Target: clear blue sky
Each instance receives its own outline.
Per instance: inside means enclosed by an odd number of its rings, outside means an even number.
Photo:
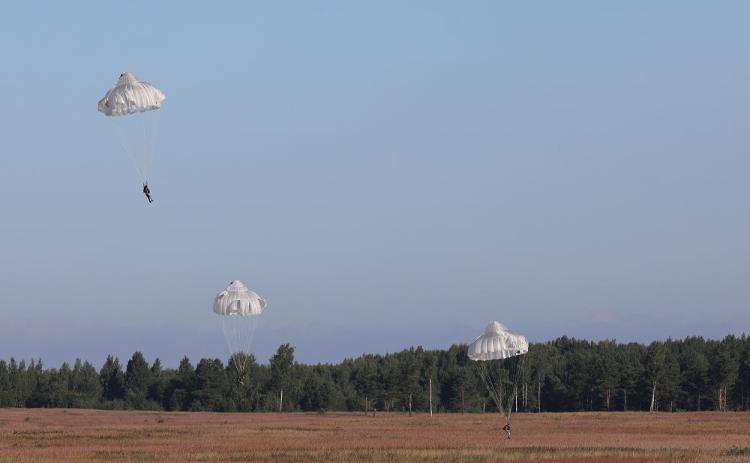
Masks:
[[[207,2],[84,2],[13,2],[3,6],[0,27],[0,357],[42,357],[50,367],[79,356],[100,364],[108,352],[127,358],[136,349],[174,366],[181,355],[227,357],[218,321],[211,312],[212,297],[232,279],[239,278],[270,301],[255,343],[263,361],[283,342],[295,344],[300,361],[336,361],[365,352],[388,352],[414,345],[441,347],[470,340],[494,318],[540,342],[562,335],[644,341],[690,335],[714,337],[750,330],[750,91],[750,5],[746,2],[432,2]],[[156,203],[149,207],[141,194],[139,180],[108,119],[96,111],[96,102],[126,69],[165,91],[152,184]]]

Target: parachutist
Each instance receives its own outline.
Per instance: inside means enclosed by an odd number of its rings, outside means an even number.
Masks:
[[[252,341],[258,322],[259,317],[266,307],[266,300],[247,288],[240,280],[234,280],[214,298],[213,312],[220,316],[222,328],[231,355],[228,365],[232,365],[236,372],[236,379],[242,386],[245,380],[253,378],[251,369],[255,363],[255,358],[251,352]]]
[[[510,331],[499,322],[493,321],[486,328],[484,334],[476,338],[468,347],[468,356],[470,360],[474,361],[480,377],[485,384],[490,397],[502,414],[504,421],[503,431],[507,434],[507,439],[511,438],[510,418],[515,400],[517,401],[517,385],[525,355],[528,351],[528,341],[524,336]]]
[[[148,183],[143,183],[143,192],[147,198],[150,204],[151,203],[154,202],[153,201],[150,190],[148,186]]]
[[[502,429],[506,432],[508,440],[509,439],[511,439],[511,428],[509,424],[510,423],[506,423]]]
[[[138,80],[131,72],[122,72],[115,85],[107,91],[104,97],[98,102],[97,109],[106,116],[120,121],[114,123],[120,133],[125,151],[132,159],[140,178],[144,183],[143,191],[151,204],[153,202],[145,182],[150,176],[157,127],[153,112],[160,109],[162,103],[166,97],[161,90],[147,82]],[[153,113],[146,117],[144,113]]]

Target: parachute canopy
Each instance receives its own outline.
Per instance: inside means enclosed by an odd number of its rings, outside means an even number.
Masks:
[[[471,360],[478,361],[484,361],[504,359],[524,354],[528,352],[528,341],[524,336],[510,331],[498,321],[492,321],[486,328],[484,333],[476,338],[468,347],[468,356]]]
[[[144,112],[159,109],[166,97],[162,91],[147,82],[139,81],[131,72],[124,72],[120,76],[115,86],[110,89],[106,94],[98,103],[98,111],[103,113],[108,116],[123,116],[139,112]]]
[[[214,302],[213,311],[219,315],[230,316],[251,316],[260,315],[266,307],[266,301],[256,293],[249,290],[240,280],[234,280],[222,291],[217,295]]]

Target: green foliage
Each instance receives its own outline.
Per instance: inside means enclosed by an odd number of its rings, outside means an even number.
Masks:
[[[0,360],[0,408],[13,406],[12,389],[13,385],[11,381],[10,373],[8,368],[8,364],[3,360]]]
[[[259,364],[252,355],[242,354],[243,358],[231,357],[225,368],[220,359],[201,359],[195,369],[186,356],[176,369],[164,368],[158,358],[150,365],[139,351],[134,353],[124,371],[118,359],[108,355],[98,373],[92,364],[77,359],[72,367],[65,362],[58,368],[43,368],[41,361],[0,360],[0,407],[79,407],[83,408],[236,411],[278,411],[280,391],[284,391],[283,410],[288,411],[364,410],[407,411],[426,412],[429,408],[428,386],[431,379],[434,411],[493,411],[495,407],[477,373],[476,366],[466,355],[466,345],[454,345],[445,350],[428,350],[418,347],[387,355],[367,354],[335,364],[302,365],[294,361],[294,346],[283,344],[267,364]],[[653,396],[655,410],[749,409],[750,399],[750,337],[728,336],[719,342],[692,336],[678,341],[654,342],[647,346],[635,343],[619,344],[612,340],[593,342],[564,337],[545,343],[532,344],[520,371],[518,405],[520,411],[649,410]],[[506,371],[495,372],[501,379]]]
[[[125,384],[125,400],[128,408],[143,409],[149,409],[154,407],[147,404],[147,398],[149,387],[152,382],[151,370],[141,352],[135,352],[129,361],[126,368],[124,384]]]
[[[103,401],[108,402],[124,399],[125,393],[125,383],[124,376],[121,365],[118,359],[109,355],[99,372],[100,382],[102,387]]]
[[[266,409],[273,410],[278,408],[277,396],[280,401],[282,391],[286,397],[283,402],[287,405],[282,409],[287,410],[294,410],[294,398],[299,385],[292,381],[292,371],[294,364],[294,347],[287,343],[282,345],[278,348],[276,353],[270,360],[270,374],[269,389],[275,397],[267,396]]]
[[[102,388],[99,376],[95,368],[87,361],[82,363],[80,359],[76,359],[69,381],[69,397],[68,406],[76,408],[94,408],[98,406],[102,398]]]
[[[165,376],[169,376],[164,393],[160,401],[164,409],[171,411],[175,411],[180,410],[184,411],[190,409],[192,401],[192,392],[194,388],[195,378],[195,370],[187,357],[183,357],[180,362],[178,369],[175,371],[166,372]]]
[[[229,387],[228,379],[225,373],[223,363],[218,359],[201,359],[195,370],[195,379],[194,383],[195,387],[192,393],[193,400],[190,409],[193,411],[224,411],[226,408],[226,398]]]

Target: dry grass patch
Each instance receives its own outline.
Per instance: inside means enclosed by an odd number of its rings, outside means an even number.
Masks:
[[[515,415],[512,441],[503,438],[498,417],[493,415],[423,415],[379,414],[374,417],[348,413],[310,414],[242,414],[127,412],[88,410],[38,410],[0,409],[0,462],[66,462],[77,461],[158,462],[439,462],[527,462],[642,463],[663,462],[696,463],[700,462],[735,463],[750,462],[750,413],[695,413],[673,414],[615,413],[521,414]]]

